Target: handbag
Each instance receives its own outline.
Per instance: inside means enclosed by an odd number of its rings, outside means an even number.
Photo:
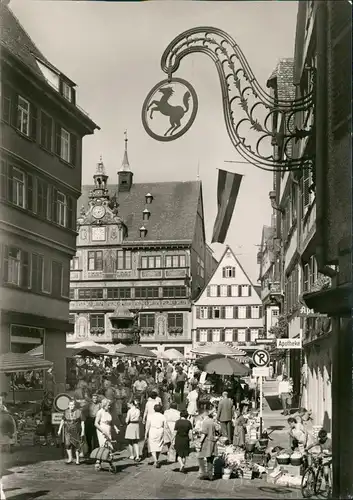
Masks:
[[[107,439],[103,447],[100,447],[93,450],[90,455],[90,458],[99,461],[110,462],[112,458],[112,451],[108,441]]]
[[[168,462],[172,462],[173,464],[176,460],[176,451],[173,445],[172,444],[169,448],[167,456]]]
[[[147,458],[149,453],[148,448],[148,441],[149,440],[145,439],[142,447],[142,451],[141,456],[142,454],[142,459],[143,459]]]
[[[87,441],[85,438],[82,438],[82,440],[80,450],[84,456],[88,455],[89,449]]]

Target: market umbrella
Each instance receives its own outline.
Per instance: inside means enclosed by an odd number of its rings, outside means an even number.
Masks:
[[[43,352],[43,344],[32,349],[26,353],[32,356],[41,357],[43,357],[44,353]]]
[[[237,348],[236,346],[226,344],[226,343],[211,344],[205,343],[205,345],[199,346],[192,349],[191,352],[201,355],[207,355],[218,354],[226,356],[245,356],[246,352]]]
[[[173,359],[184,359],[184,355],[179,351],[176,349],[173,348],[165,350],[163,354],[164,354],[165,358],[172,360]]]
[[[80,350],[85,349],[91,353],[94,354],[105,354],[109,352],[109,349],[93,341],[87,340],[88,341],[84,341],[68,346],[68,347],[72,349],[76,349]]]
[[[133,345],[129,346],[125,346],[124,348],[119,349],[118,354],[121,355],[136,357],[156,358],[157,357],[155,353],[148,349],[139,345]]]
[[[211,355],[199,359],[195,362],[202,370],[208,373],[215,373],[219,375],[226,375],[245,376],[250,373],[250,369],[243,364],[232,358],[220,355]]]
[[[13,398],[15,403],[15,390],[13,380],[13,374],[26,371],[45,370],[50,368],[53,366],[53,362],[40,358],[32,356],[27,353],[17,353],[9,352],[0,355],[0,372],[7,375],[11,375],[12,380]]]

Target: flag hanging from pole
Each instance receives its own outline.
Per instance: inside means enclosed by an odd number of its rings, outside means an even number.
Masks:
[[[223,170],[219,170],[218,181],[217,195],[218,211],[213,230],[212,243],[217,242],[224,243],[233,213],[241,182],[243,176],[241,174],[233,173]]]

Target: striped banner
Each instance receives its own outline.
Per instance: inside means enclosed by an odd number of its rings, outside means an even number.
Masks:
[[[223,170],[219,170],[218,181],[217,199],[218,205],[218,211],[213,230],[212,243],[217,242],[224,243],[233,213],[240,186],[243,175],[234,173]]]

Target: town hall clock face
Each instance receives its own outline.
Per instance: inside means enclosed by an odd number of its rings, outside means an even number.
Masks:
[[[101,205],[97,205],[93,207],[92,211],[92,215],[97,219],[101,219],[105,214],[105,207]]]
[[[101,226],[97,227],[92,227],[91,230],[92,241],[104,241],[106,238],[106,228]]]

